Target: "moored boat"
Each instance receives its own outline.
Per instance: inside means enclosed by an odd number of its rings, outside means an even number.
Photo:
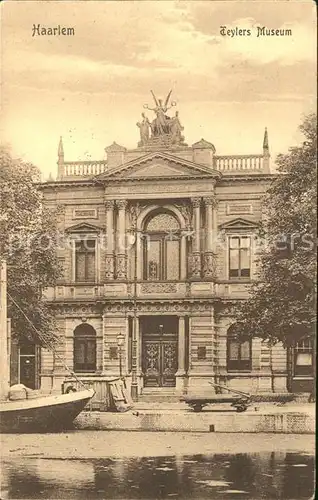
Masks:
[[[96,392],[91,389],[87,389],[83,385],[83,390],[57,395],[41,395],[34,397],[34,392],[24,387],[25,391],[24,397],[16,398],[10,398],[9,375],[9,354],[7,332],[7,286],[6,265],[6,261],[0,261],[0,363],[2,374],[0,381],[0,433],[23,432],[45,432],[61,430],[69,427],[77,416],[84,408]],[[16,302],[11,298],[11,299],[34,329],[39,335],[39,333]]]
[[[41,396],[35,399],[29,399],[14,401],[2,401],[0,404],[0,433],[25,432],[46,432],[62,430],[70,427],[73,421],[84,408],[95,393],[92,389],[88,389],[81,391],[67,393],[69,394]]]

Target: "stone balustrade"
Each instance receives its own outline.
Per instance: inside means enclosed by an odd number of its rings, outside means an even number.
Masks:
[[[68,177],[79,177],[79,176],[83,177],[88,176],[88,177],[101,174],[107,170],[107,162],[104,160],[100,161],[90,161],[72,162],[68,162],[63,164],[63,178]]]
[[[215,156],[215,165],[216,169],[223,172],[232,171],[262,171],[264,168],[264,159],[263,155],[237,155],[233,156]]]
[[[264,171],[266,164],[266,160],[262,154],[257,155],[246,155],[214,156],[214,165],[217,170],[223,173],[232,172],[240,172],[241,173],[245,171],[251,172],[259,172]],[[107,171],[107,160],[102,160],[100,161],[74,161],[66,162],[61,165],[60,179],[79,177],[91,177]]]

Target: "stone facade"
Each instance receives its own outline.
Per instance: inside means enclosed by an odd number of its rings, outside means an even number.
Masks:
[[[43,182],[42,189],[45,202],[51,208],[60,206],[59,229],[68,242],[58,250],[64,270],[63,277],[55,288],[47,290],[47,298],[55,309],[61,338],[58,358],[43,350],[40,376],[42,388],[59,390],[66,373],[63,361],[82,378],[98,389],[106,378],[119,375],[119,356],[125,377],[134,397],[155,388],[164,391],[168,387],[177,394],[210,389],[209,380],[235,388],[255,392],[286,392],[287,367],[285,350],[280,346],[270,349],[254,338],[251,346],[229,343],[228,330],[234,320],[233,305],[247,297],[251,281],[255,278],[256,269],[254,239],[261,216],[262,196],[271,179],[267,140],[261,154],[245,156],[217,156],[214,145],[202,139],[191,146],[185,145],[183,135],[168,137],[170,129],[159,122],[152,129],[156,135],[150,137],[147,123],[139,123],[141,138],[137,149],[129,150],[115,143],[106,148],[107,161],[85,162],[65,162],[62,141],[59,146],[57,181]],[[79,335],[79,343],[76,348],[76,330],[81,325],[91,325],[96,333],[91,345]],[[81,251],[78,242],[87,239],[91,249]],[[93,364],[88,371],[78,368],[90,360]],[[124,346],[118,346],[118,333],[125,337]],[[89,349],[95,349],[94,354],[89,354]]]

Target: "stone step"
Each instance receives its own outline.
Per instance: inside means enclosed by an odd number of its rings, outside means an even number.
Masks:
[[[179,402],[180,398],[179,396],[139,396],[137,401],[144,403],[175,403]]]
[[[169,388],[160,388],[154,387],[156,388],[144,388],[139,396],[139,401],[144,402],[154,402],[152,403],[159,402],[179,402],[181,395],[177,393],[175,387]]]

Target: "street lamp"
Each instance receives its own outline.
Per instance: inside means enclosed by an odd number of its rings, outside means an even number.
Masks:
[[[124,343],[125,337],[122,333],[119,333],[117,336],[117,343],[119,351],[119,367],[120,377],[122,380],[122,347]]]

